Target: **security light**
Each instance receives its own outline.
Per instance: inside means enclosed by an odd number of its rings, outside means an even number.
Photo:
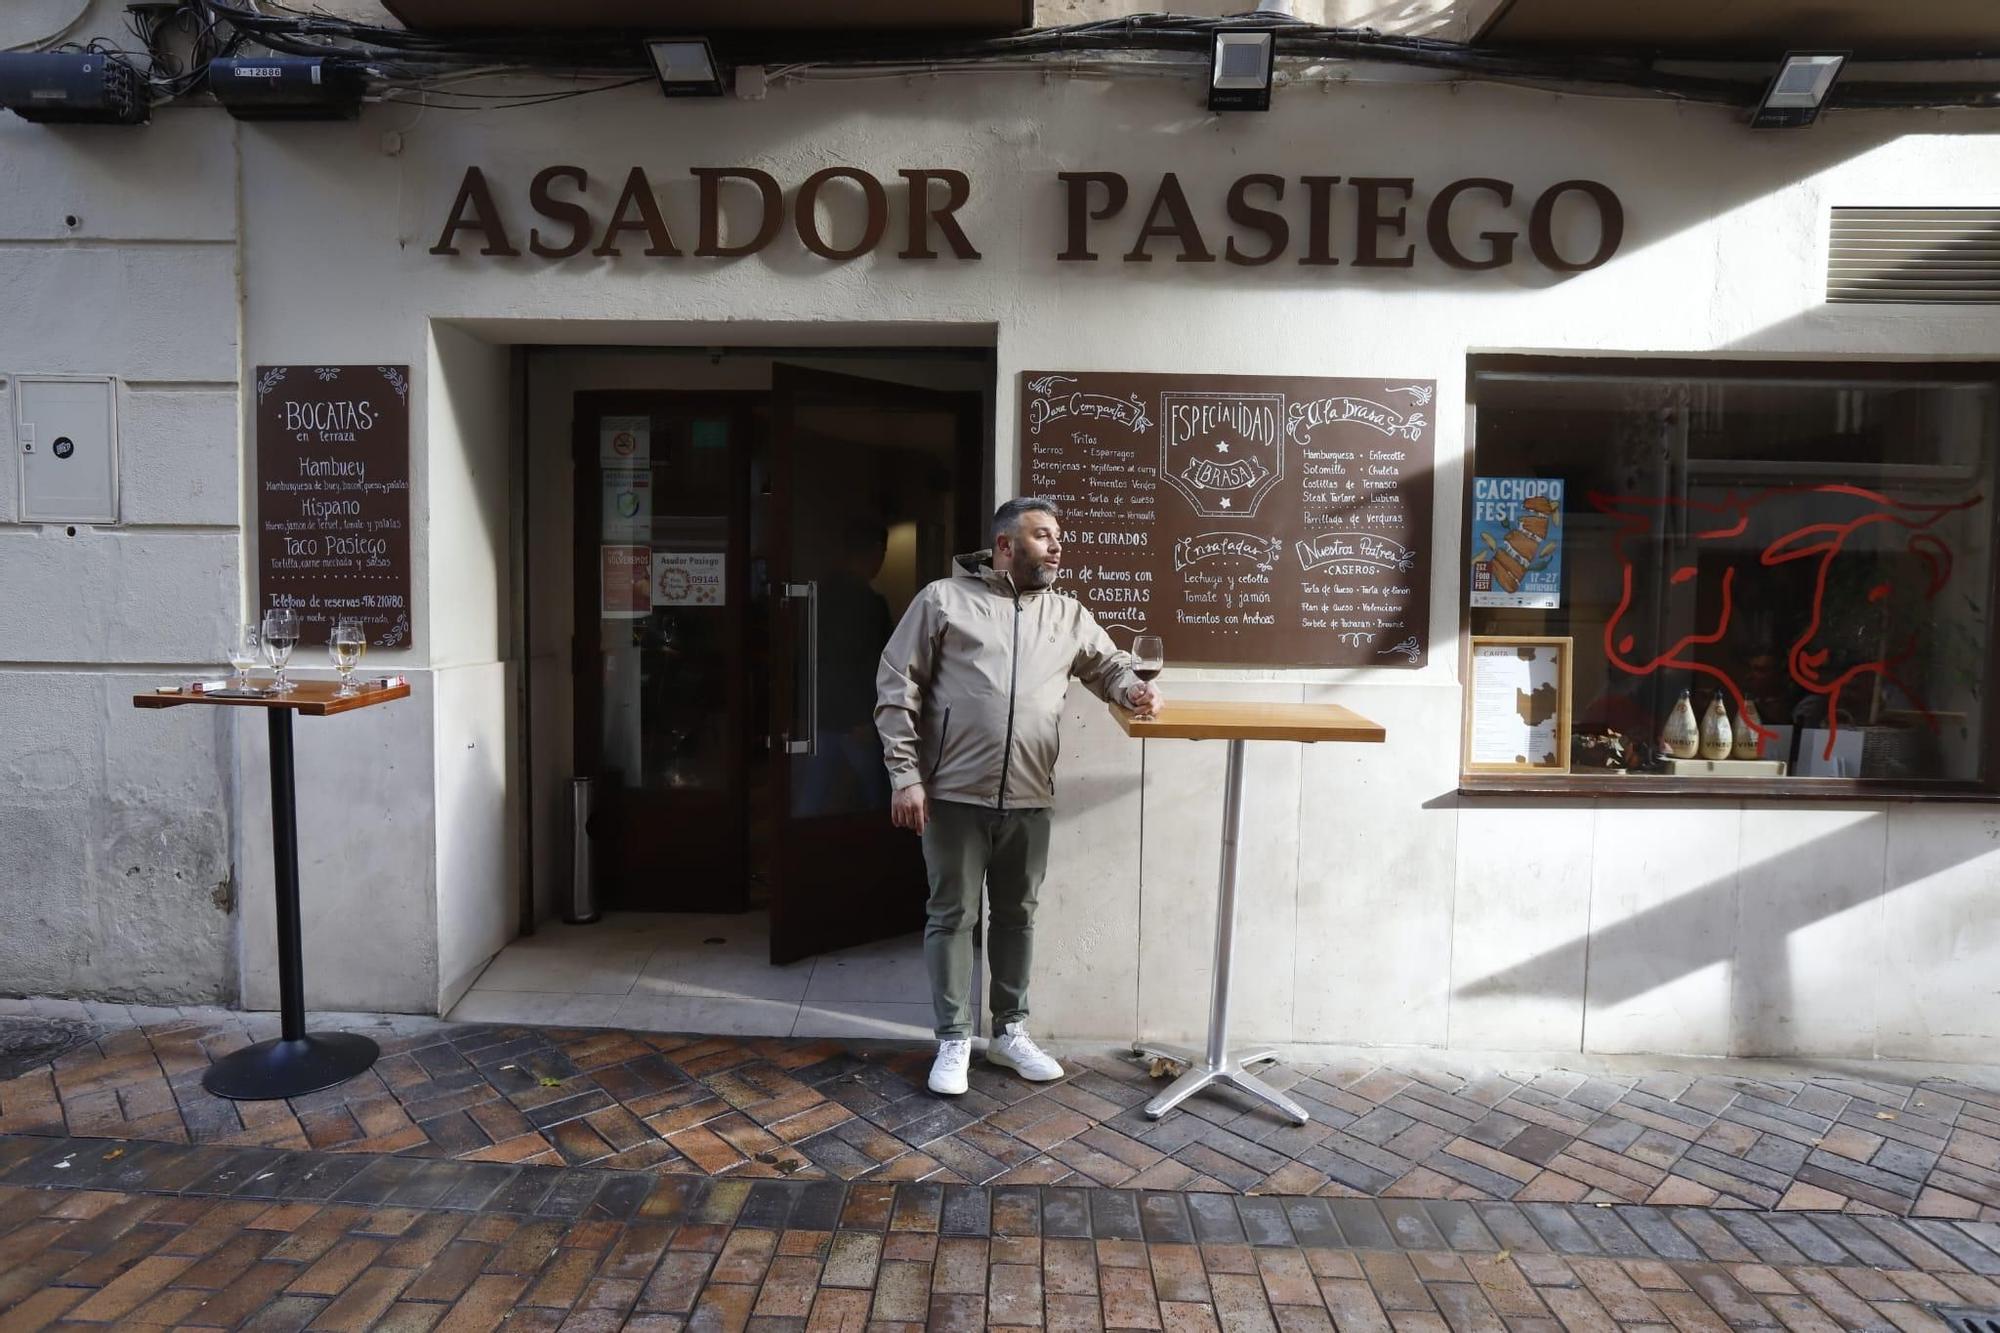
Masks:
[[[1208,106],[1211,111],[1269,110],[1275,49],[1275,34],[1267,28],[1221,28],[1214,33]]]
[[[1845,52],[1793,52],[1786,54],[1775,77],[1751,118],[1752,128],[1790,128],[1808,126],[1815,121],[1847,57]]]
[[[646,44],[665,96],[672,97],[698,96],[719,97],[724,91],[722,77],[709,41],[705,38],[650,39]]]
[[[55,124],[144,124],[150,119],[150,101],[139,72],[120,58],[95,52],[0,53],[0,104],[28,121]]]

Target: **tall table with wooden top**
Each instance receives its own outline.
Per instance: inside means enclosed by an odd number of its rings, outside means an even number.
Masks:
[[[1204,1053],[1146,1042],[1134,1042],[1134,1053],[1165,1059],[1186,1066],[1186,1072],[1145,1106],[1147,1116],[1157,1119],[1199,1091],[1219,1081],[1275,1108],[1300,1125],[1310,1117],[1296,1102],[1248,1072],[1247,1065],[1277,1058],[1271,1048],[1227,1049],[1240,842],[1242,838],[1245,743],[1251,741],[1382,743],[1385,728],[1337,704],[1175,701],[1144,717],[1114,706],[1112,711],[1126,734],[1143,739],[1226,740],[1228,746],[1210,1020]]]
[[[256,1043],[214,1062],[202,1078],[203,1087],[215,1095],[236,1100],[269,1100],[295,1097],[336,1085],[369,1069],[380,1053],[375,1042],[360,1035],[336,1032],[308,1033],[305,1029],[295,794],[291,715],[325,717],[383,704],[410,696],[408,683],[359,688],[354,694],[342,695],[332,681],[297,681],[292,692],[261,696],[189,691],[144,693],[134,696],[135,707],[160,708],[195,705],[264,709],[268,717],[281,1027],[280,1037]]]

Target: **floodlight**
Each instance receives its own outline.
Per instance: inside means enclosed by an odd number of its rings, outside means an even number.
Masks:
[[[1785,55],[1777,73],[1751,118],[1752,128],[1795,128],[1812,124],[1820,112],[1847,58],[1846,52],[1792,52]]]
[[[1214,32],[1208,105],[1211,111],[1269,110],[1275,50],[1275,34],[1267,28],[1220,28]]]
[[[659,79],[663,94],[669,97],[703,96],[718,97],[724,94],[723,80],[710,43],[706,38],[649,39],[646,45]]]

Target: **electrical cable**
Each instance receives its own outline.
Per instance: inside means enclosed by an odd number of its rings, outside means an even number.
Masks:
[[[80,0],[77,8],[70,18],[55,30],[41,37],[0,47],[0,51],[14,52],[19,51],[39,51],[61,41],[81,23],[91,8],[92,0]]]
[[[1224,19],[1150,12],[981,38],[941,34],[769,33],[722,35],[713,40],[720,63],[766,65],[772,82],[1013,68],[1152,76],[1185,71],[1206,57],[1218,28],[1261,28],[1272,32],[1275,54],[1289,63],[1341,61],[1424,70],[1459,79],[1550,89],[1620,88],[1635,95],[1736,106],[1753,106],[1769,81],[1766,66],[1757,65],[1754,79],[1670,72],[1646,58],[1502,50],[1360,28],[1326,27],[1267,12]],[[350,61],[371,75],[383,99],[458,109],[530,107],[647,82],[652,76],[638,32],[513,30],[497,33],[426,33],[309,13],[277,0],[187,0],[182,9],[203,24],[187,71],[159,55],[160,24],[153,29],[148,78],[169,98],[199,89],[207,57],[251,43],[280,54]],[[1856,80],[1852,61],[1848,77],[1836,85],[1826,105],[1872,109],[2000,106],[2000,83]],[[462,92],[446,84],[496,74],[613,79],[600,87],[518,95]]]

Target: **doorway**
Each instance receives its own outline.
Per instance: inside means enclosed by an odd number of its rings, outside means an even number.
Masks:
[[[652,977],[668,995],[726,953],[743,965],[759,953],[770,974],[748,986],[772,1000],[810,1001],[798,977],[896,973],[907,992],[927,893],[919,841],[888,825],[889,790],[873,728],[876,662],[891,629],[922,585],[948,573],[952,554],[977,547],[990,487],[984,472],[991,393],[991,354],[876,351],[683,355],[643,387],[581,389],[573,394],[572,771],[595,779],[597,883],[606,908],[625,923],[671,913],[699,934],[665,923],[643,931],[649,950],[632,995]]]

